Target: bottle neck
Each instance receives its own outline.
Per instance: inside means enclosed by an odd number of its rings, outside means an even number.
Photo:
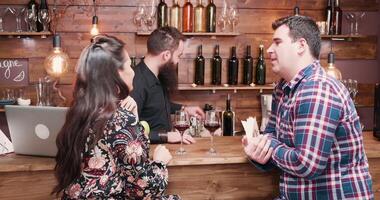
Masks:
[[[328,7],[332,7],[333,5],[332,4],[332,0],[328,0],[328,4],[327,5]]]
[[[47,9],[47,5],[46,0],[41,0],[40,9]]]
[[[219,56],[219,45],[217,45],[215,49],[215,56]]]
[[[230,102],[231,104],[230,99],[227,99],[226,102],[226,111],[231,111],[231,107]]]
[[[264,51],[263,47],[260,47],[259,54],[259,59],[262,59],[260,60],[264,59]]]
[[[199,46],[198,51],[198,56],[202,56],[202,46],[203,45]]]
[[[339,7],[340,5],[340,4],[339,0],[335,0],[335,7]]]
[[[236,57],[236,47],[232,47],[232,57]]]
[[[247,55],[245,56],[250,57],[251,55],[251,47],[249,44],[247,47]]]

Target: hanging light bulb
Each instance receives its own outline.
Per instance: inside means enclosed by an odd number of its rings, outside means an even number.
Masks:
[[[93,0],[94,12],[94,16],[92,18],[92,27],[90,31],[90,34],[93,36],[95,36],[99,34],[98,23],[98,18],[96,14],[96,4],[95,0]]]
[[[92,36],[95,36],[99,34],[98,23],[98,18],[97,16],[93,16],[92,21],[92,27],[90,32]]]
[[[326,69],[325,69],[328,75],[332,76],[333,77],[338,80],[342,80],[342,76],[340,71],[339,69],[335,67],[335,57],[334,53],[330,52],[328,55],[328,65]]]
[[[66,72],[67,72],[69,64],[69,58],[67,54],[62,50],[61,45],[61,39],[60,37],[57,33],[53,38],[53,49],[51,53],[47,56],[44,62],[44,66],[47,73],[48,74],[53,77],[57,78],[59,77]]]

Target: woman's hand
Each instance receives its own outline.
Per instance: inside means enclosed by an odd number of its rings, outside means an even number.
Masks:
[[[153,160],[156,161],[163,162],[164,164],[168,164],[172,158],[172,156],[168,149],[163,145],[158,145],[155,149],[153,155]]]
[[[132,112],[136,117],[138,120],[138,111],[137,104],[134,99],[130,96],[127,97],[123,100],[120,102],[121,107],[122,107]]]

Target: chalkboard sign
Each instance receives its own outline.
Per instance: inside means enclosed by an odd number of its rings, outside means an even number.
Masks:
[[[0,57],[0,86],[26,86],[29,84],[28,63],[28,59],[1,59]]]

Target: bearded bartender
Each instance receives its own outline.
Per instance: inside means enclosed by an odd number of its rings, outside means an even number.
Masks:
[[[151,143],[177,143],[181,141],[181,134],[177,131],[172,131],[172,127],[170,114],[174,114],[178,110],[183,109],[188,115],[204,118],[205,114],[201,108],[197,106],[186,106],[181,104],[175,103],[170,100],[170,94],[177,89],[177,65],[183,52],[185,37],[176,28],[170,27],[163,27],[157,29],[152,32],[147,41],[147,53],[142,61],[134,68],[135,72],[135,77],[133,83],[134,90],[131,92],[131,96],[136,102],[138,110],[139,119],[148,122],[150,129],[149,136]],[[189,134],[184,134],[183,139],[183,143],[188,144],[195,143],[195,141]]]

